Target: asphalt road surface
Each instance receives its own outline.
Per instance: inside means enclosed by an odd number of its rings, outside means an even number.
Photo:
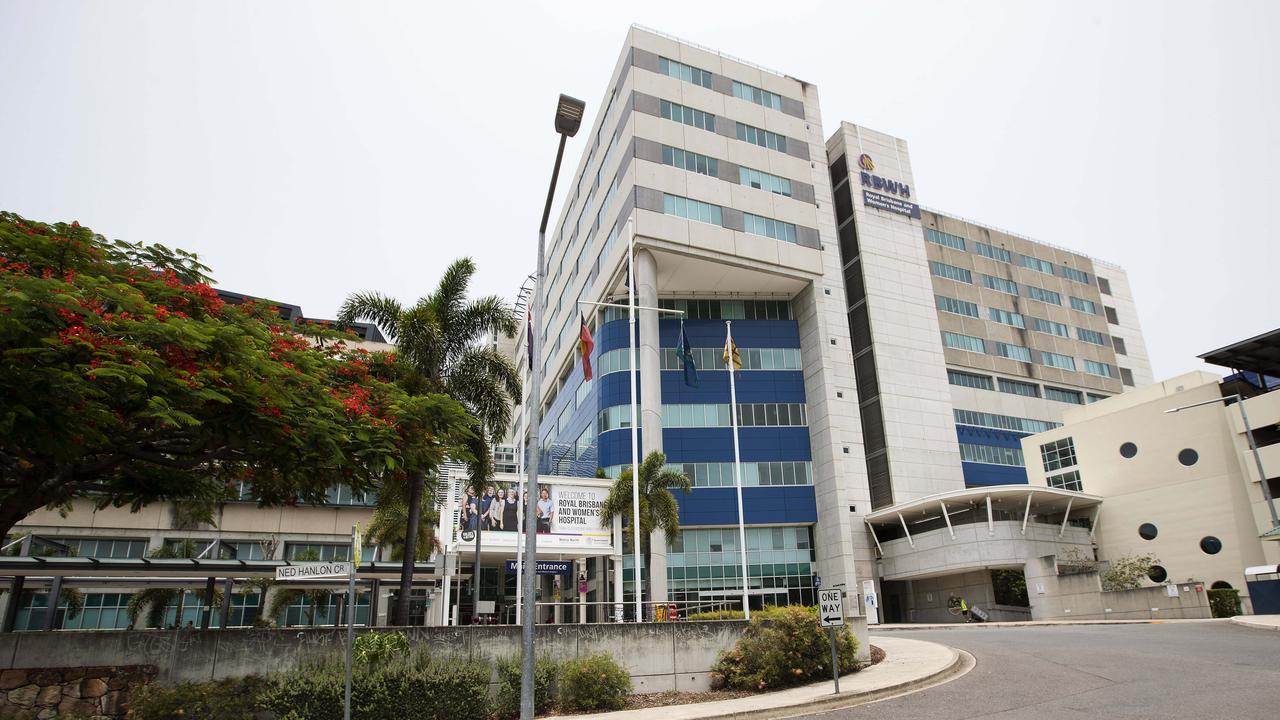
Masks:
[[[1280,633],[1244,628],[1224,622],[1094,626],[1059,626],[892,631],[905,637],[931,640],[969,651],[978,663],[968,674],[949,683],[902,697],[811,717],[844,720],[870,718],[959,720],[967,718],[1030,719],[1034,720],[1135,718],[1172,719],[1280,719]]]

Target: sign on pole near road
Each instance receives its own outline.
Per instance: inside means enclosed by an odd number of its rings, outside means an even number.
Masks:
[[[830,641],[834,689],[836,694],[840,693],[839,684],[839,663],[837,649],[836,632],[835,628],[844,626],[843,597],[843,591],[837,588],[818,591],[820,625],[827,628]]]
[[[838,589],[819,590],[820,621],[821,627],[839,627],[845,624],[844,620],[842,590]]]
[[[349,562],[316,562],[282,566],[276,568],[276,580],[291,580],[332,577],[344,577],[351,576],[354,572],[354,565]]]

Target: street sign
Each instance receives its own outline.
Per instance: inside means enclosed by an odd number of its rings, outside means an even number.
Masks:
[[[321,562],[317,563],[306,563],[276,567],[276,580],[291,580],[332,577],[344,577],[352,575],[355,567],[349,562]]]
[[[820,611],[819,619],[822,627],[839,627],[845,624],[844,620],[842,590],[838,589],[819,590],[818,596]]]
[[[563,561],[537,560],[535,566],[537,575],[568,575],[572,573],[573,567],[572,561]],[[505,560],[505,571],[508,575],[517,573],[516,560]]]

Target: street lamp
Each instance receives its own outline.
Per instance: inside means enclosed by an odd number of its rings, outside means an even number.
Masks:
[[[526,430],[531,435],[527,444],[529,449],[528,470],[528,501],[524,512],[525,526],[525,542],[523,564],[520,569],[524,594],[522,604],[522,641],[521,720],[534,720],[534,646],[536,559],[538,480],[540,454],[541,390],[542,374],[541,339],[536,336],[533,323],[526,325],[531,367],[528,407],[529,419]],[[552,175],[538,232],[536,283],[534,290],[533,315],[540,328],[546,300],[545,235],[566,142],[579,131],[585,108],[583,101],[561,94],[556,108],[555,129],[560,138]]]
[[[1234,394],[1166,410],[1165,413],[1173,413],[1192,408],[1226,401],[1235,400],[1241,415],[1247,440],[1256,464],[1264,499],[1271,516],[1273,527],[1280,527],[1280,521],[1268,483],[1268,479],[1264,471],[1260,454],[1252,433],[1244,405],[1244,398],[1238,394]]]

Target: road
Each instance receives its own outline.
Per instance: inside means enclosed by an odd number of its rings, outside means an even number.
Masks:
[[[894,631],[906,637],[935,641],[970,652],[978,663],[967,675],[943,685],[898,698],[810,717],[843,720],[874,718],[954,720],[980,718],[1052,720],[1056,719],[1149,718],[1163,720],[1182,718],[1280,719],[1280,633],[1238,627],[1225,622],[1092,626],[1087,625]]]

